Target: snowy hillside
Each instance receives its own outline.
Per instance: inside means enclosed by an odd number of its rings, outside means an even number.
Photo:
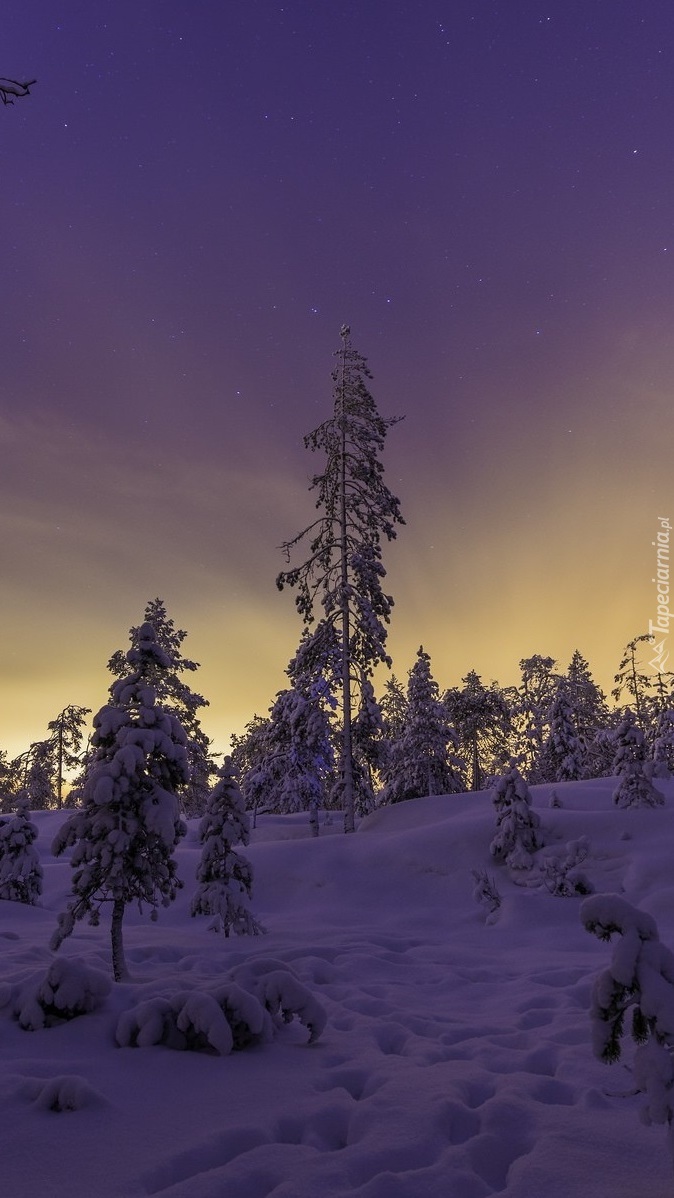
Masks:
[[[147,1194],[164,1198],[373,1198],[670,1198],[671,1172],[665,1129],[639,1123],[639,1096],[616,1097],[633,1087],[626,1064],[603,1065],[591,1056],[589,1006],[592,978],[608,964],[612,952],[580,926],[580,899],[555,897],[544,886],[520,885],[488,855],[496,821],[489,794],[419,799],[375,812],[349,837],[334,824],[312,840],[305,816],[263,818],[246,853],[255,866],[254,914],[269,931],[265,936],[226,940],[208,929],[208,919],[188,915],[199,851],[195,823],[176,853],[184,889],[155,925],[130,907],[125,920],[127,958],[134,982],[111,986],[94,1011],[61,1025],[24,1032],[11,1012],[33,974],[42,977],[53,959],[75,959],[111,977],[108,926],[79,925],[55,958],[47,946],[69,885],[69,862],[50,856],[49,845],[64,816],[55,812],[35,814],[45,885],[39,907],[0,902],[0,1037],[4,1075],[0,1099],[3,1193],[14,1198],[134,1198]],[[665,808],[618,811],[611,802],[613,781],[556,784],[563,807],[549,808],[551,786],[532,788],[545,842],[537,863],[584,834],[591,848],[582,868],[597,892],[615,891],[656,917],[662,940],[674,948],[674,786],[667,783]],[[120,1018],[145,1000],[210,993],[246,962],[254,963],[239,979],[286,967],[327,1013],[327,1024],[313,1044],[299,1019],[276,1029],[274,1036],[230,1055],[174,1051],[167,1047],[118,1047],[114,1039]],[[472,870],[485,870],[495,881],[503,901],[491,923],[473,895]]]

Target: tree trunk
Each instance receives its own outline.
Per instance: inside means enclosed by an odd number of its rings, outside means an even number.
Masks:
[[[58,762],[57,771],[57,805],[60,810],[62,807],[63,769],[63,758],[64,754],[63,747],[63,716],[62,714],[58,724],[57,743],[57,758]]]
[[[341,605],[342,627],[341,661],[343,714],[343,728],[341,769],[343,788],[344,833],[355,832],[355,809],[353,781],[351,710],[351,676],[349,584],[348,569],[346,480],[346,414],[344,409],[345,399],[345,367],[346,341],[344,338],[342,354],[342,379],[340,403],[341,435],[340,500],[341,578]]]
[[[473,738],[472,775],[472,788],[473,792],[477,792],[480,790],[481,778],[481,773],[478,754],[478,745],[477,734],[475,734]]]
[[[129,976],[125,959],[123,942],[122,925],[126,903],[121,899],[115,899],[113,904],[111,932],[113,976],[116,982],[128,980]]]

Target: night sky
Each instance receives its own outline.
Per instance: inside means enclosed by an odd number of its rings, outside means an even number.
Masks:
[[[283,559],[278,547],[313,516],[308,477],[321,464],[303,449],[302,436],[331,413],[333,358],[343,321],[373,370],[372,392],[383,416],[406,416],[388,435],[385,481],[399,497],[407,523],[383,557],[396,604],[389,640],[396,674],[404,680],[422,641],[441,687],[456,685],[468,670],[512,684],[521,657],[549,653],[564,667],[577,647],[608,690],[625,644],[655,616],[654,549],[659,517],[671,517],[674,354],[674,8],[670,0],[556,0],[331,0],[23,0],[4,13],[0,74],[37,81],[30,96],[0,110],[2,307],[0,395],[3,668],[0,680],[0,746],[16,753],[45,734],[47,721],[69,702],[99,708],[111,679],[105,664],[157,594],[188,638],[183,649],[203,665],[192,681],[212,703],[203,723],[219,749],[255,712],[266,713],[301,633],[291,594],[274,588]]]

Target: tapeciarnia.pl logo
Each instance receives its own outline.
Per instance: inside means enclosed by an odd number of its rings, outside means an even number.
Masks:
[[[669,633],[669,626],[672,615],[669,608],[670,596],[670,573],[669,568],[671,524],[668,517],[658,517],[659,529],[655,540],[652,544],[656,551],[656,575],[651,581],[656,585],[657,609],[657,620],[649,620],[649,634],[651,638],[655,655],[649,664],[658,673],[664,672],[670,651],[665,651],[665,642]]]

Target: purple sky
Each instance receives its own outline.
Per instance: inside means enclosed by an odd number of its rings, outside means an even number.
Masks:
[[[407,415],[388,440],[385,481],[400,497],[407,524],[385,558],[396,606],[390,639],[395,671],[403,679],[422,640],[441,686],[456,685],[469,668],[506,683],[516,680],[518,659],[539,652],[567,661],[578,646],[607,688],[626,642],[656,614],[652,545],[660,517],[673,517],[671,478],[674,274],[674,9],[669,0],[567,0],[562,4],[364,0],[350,2],[25,0],[3,18],[3,74],[38,80],[30,96],[0,110],[4,202],[0,227],[2,388],[0,406],[4,660],[0,690],[4,748],[24,748],[67,702],[101,706],[109,681],[104,664],[156,594],[190,636],[184,647],[203,664],[198,681],[212,705],[205,725],[219,744],[272,699],[301,632],[290,595],[273,587],[282,559],[276,547],[310,519],[312,462],[301,438],[330,412],[332,355],[344,320],[374,372],[372,390],[383,415]]]

